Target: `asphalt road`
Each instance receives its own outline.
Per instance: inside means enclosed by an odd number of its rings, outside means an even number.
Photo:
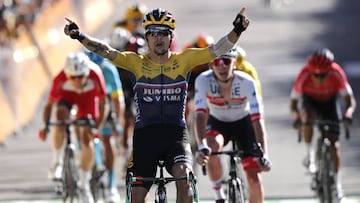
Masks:
[[[343,1],[337,0],[325,0],[321,1],[299,0],[275,10],[264,7],[263,1],[257,0],[245,0],[241,1],[233,0],[220,1],[212,0],[192,1],[188,0],[176,1],[157,0],[145,2],[149,9],[158,7],[167,8],[174,14],[177,24],[176,32],[178,41],[178,51],[182,45],[200,33],[209,33],[217,39],[227,33],[232,27],[231,23],[235,16],[242,6],[247,6],[246,15],[251,19],[251,25],[238,42],[247,52],[247,57],[256,67],[262,82],[268,135],[269,154],[273,164],[272,171],[262,174],[267,202],[273,200],[278,202],[282,199],[292,199],[301,202],[307,200],[314,201],[314,193],[309,189],[310,178],[301,164],[305,148],[302,143],[297,143],[296,133],[291,127],[291,122],[288,110],[288,99],[293,81],[297,73],[304,64],[308,54],[318,47],[326,46],[334,51],[336,60],[345,68],[358,101],[360,101],[359,65],[360,57],[358,53],[360,30],[357,22],[360,18],[360,14],[357,10],[360,6],[360,1],[354,0]],[[51,182],[47,180],[47,171],[51,158],[50,142],[42,143],[37,139],[37,130],[41,124],[38,113],[31,124],[19,135],[8,138],[6,147],[0,148],[0,200],[42,200],[46,201],[56,199]],[[341,138],[342,174],[342,180],[345,193],[349,198],[360,196],[360,179],[358,173],[360,169],[360,159],[359,110],[355,115],[355,120],[351,130],[351,137],[349,141]],[[112,22],[121,16],[125,8],[134,2],[126,1],[114,8],[114,17],[93,35],[102,38],[106,36]],[[212,199],[211,187],[207,178],[199,174],[199,191],[201,199]],[[124,181],[119,178],[118,184],[124,198]],[[169,196],[174,197],[174,187],[169,185]],[[360,202],[353,198],[351,202]],[[38,105],[41,112],[42,103]]]

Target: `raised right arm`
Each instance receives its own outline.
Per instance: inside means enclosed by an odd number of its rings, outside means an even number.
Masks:
[[[107,58],[111,61],[115,59],[117,55],[118,51],[115,49],[111,47],[105,42],[96,38],[91,37],[80,31],[80,30],[76,23],[66,18],[66,19],[69,23],[65,25],[64,29],[64,33],[69,36],[73,39],[77,39],[82,45],[90,51],[91,51],[105,58]]]

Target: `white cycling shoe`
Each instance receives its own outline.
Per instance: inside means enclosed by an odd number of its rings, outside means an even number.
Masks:
[[[303,160],[303,162],[304,168],[305,166],[310,174],[314,174],[316,171],[317,170],[316,167],[314,159],[312,159],[308,156],[306,156]]]
[[[109,203],[115,203],[120,201],[120,195],[117,189],[117,188],[114,187],[114,188],[109,189],[109,191],[107,201]]]
[[[48,173],[48,178],[51,180],[56,181],[61,180],[62,176],[62,173],[63,169],[62,165],[57,163],[58,164],[54,164],[50,169]]]
[[[80,192],[80,195],[81,203],[94,203],[94,199],[92,195],[91,191],[89,187],[85,187],[83,188],[79,188]]]

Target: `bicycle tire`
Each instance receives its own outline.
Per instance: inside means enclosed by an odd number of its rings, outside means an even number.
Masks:
[[[231,203],[245,203],[245,196],[243,192],[241,184],[239,180],[231,180],[228,185],[228,202]]]
[[[164,187],[158,187],[156,197],[158,199],[155,199],[155,203],[165,203],[169,202],[167,200],[166,192],[166,188]]]
[[[332,161],[330,153],[330,148],[329,143],[325,141],[323,144],[322,149],[322,170],[321,177],[322,183],[321,181],[322,187],[322,201],[328,203],[330,203],[335,202],[336,194],[334,190],[334,185],[333,174],[332,169],[333,171]]]
[[[77,170],[75,161],[75,157],[73,149],[71,147],[67,146],[65,150],[64,165],[64,190],[65,192],[64,197],[64,201],[65,203],[68,199],[71,203],[75,202],[79,202],[79,197],[77,185],[78,179],[79,178]]]
[[[95,202],[105,201],[105,188],[104,184],[101,180],[102,174],[103,176],[104,171],[97,171],[96,167],[94,167],[92,173],[92,177],[90,181],[91,192],[93,196]]]

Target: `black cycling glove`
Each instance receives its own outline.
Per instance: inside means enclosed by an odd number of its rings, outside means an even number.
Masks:
[[[71,22],[69,25],[69,32],[70,30],[74,30],[77,32],[73,34],[70,34],[70,36],[72,39],[76,39],[80,41],[81,43],[85,37],[85,34],[81,32],[80,31],[78,26],[75,22]]]
[[[241,33],[247,29],[247,25],[245,25],[245,23],[246,17],[244,15],[240,14],[238,14],[233,22],[234,29],[232,30],[238,35],[236,36],[240,36]]]

